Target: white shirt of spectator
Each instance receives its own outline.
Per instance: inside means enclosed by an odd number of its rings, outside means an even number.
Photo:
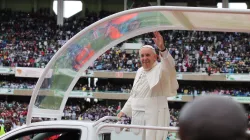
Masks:
[[[206,95],[206,93],[204,89],[202,92],[202,95]]]
[[[225,52],[222,50],[221,49],[218,53],[218,55],[222,54],[223,56]]]
[[[204,47],[202,46],[200,46],[200,51],[203,51]]]
[[[187,67],[185,66],[183,66],[184,72],[187,72]]]
[[[194,94],[196,97],[198,93],[197,90],[194,90]]]

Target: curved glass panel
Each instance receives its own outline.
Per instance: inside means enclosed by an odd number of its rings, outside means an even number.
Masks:
[[[46,109],[59,110],[65,93],[68,89],[73,80],[76,76],[80,69],[85,69],[101,54],[105,52],[108,48],[103,49],[105,46],[129,33],[139,29],[145,28],[149,28],[154,26],[173,26],[163,13],[159,12],[142,12],[140,13],[136,13],[125,15],[107,22],[103,23],[96,28],[92,29],[73,40],[70,40],[71,42],[65,52],[61,54],[52,67],[52,77],[45,79],[39,92],[38,96],[36,100],[35,106],[42,109]]]

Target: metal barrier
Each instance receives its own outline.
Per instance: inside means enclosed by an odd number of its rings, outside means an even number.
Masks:
[[[96,127],[96,135],[99,135],[102,129],[110,127],[108,128],[130,128],[139,129],[156,130],[164,130],[170,132],[178,132],[179,128],[180,127],[165,127],[151,126],[147,126],[133,125],[117,124],[107,124],[109,123],[102,124],[99,126],[97,126],[97,125],[106,120],[112,119],[113,120],[119,120],[119,118],[117,117],[110,116],[106,116],[100,119],[96,122],[94,123],[93,127]],[[246,132],[250,137],[250,131],[248,130]]]
[[[164,127],[152,126],[148,126],[132,125],[116,124],[104,124],[100,126],[99,126],[96,131],[96,132],[98,135],[101,130],[102,129],[107,127],[118,128],[132,128],[141,129],[156,130],[163,130],[171,132],[178,132],[179,128],[177,127]]]

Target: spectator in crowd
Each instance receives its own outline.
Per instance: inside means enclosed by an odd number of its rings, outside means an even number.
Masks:
[[[183,107],[180,113],[179,122],[179,127],[180,125],[179,131],[180,139],[183,140],[234,140],[238,139],[242,140],[246,140],[247,136],[246,131],[248,126],[244,108],[240,104],[233,100],[229,98],[218,96],[204,96],[196,99],[194,101],[187,104]]]
[[[171,110],[170,108],[170,126],[174,126],[175,127],[179,126],[179,121],[178,123],[179,115],[179,110],[177,109],[172,108]]]
[[[6,120],[4,123],[4,129],[6,134],[7,132],[11,131],[12,128],[13,130],[12,126],[13,126],[11,121],[10,120]]]
[[[4,134],[5,134],[5,129],[3,123],[4,120],[0,120],[0,136]]]

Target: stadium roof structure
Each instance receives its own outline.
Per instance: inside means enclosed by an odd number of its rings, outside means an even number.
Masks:
[[[112,47],[126,40],[139,35],[150,32],[164,30],[186,30],[203,31],[236,32],[250,32],[250,10],[238,10],[224,9],[208,8],[156,6],[154,7],[145,7],[123,11],[107,17],[92,24],[78,33],[63,45],[53,57],[46,66],[37,83],[33,91],[29,106],[29,109],[27,119],[27,125],[31,124],[31,118],[35,117],[56,118],[60,121],[67,100],[71,91],[82,74],[99,56]],[[52,72],[51,76],[47,76],[49,72]]]

